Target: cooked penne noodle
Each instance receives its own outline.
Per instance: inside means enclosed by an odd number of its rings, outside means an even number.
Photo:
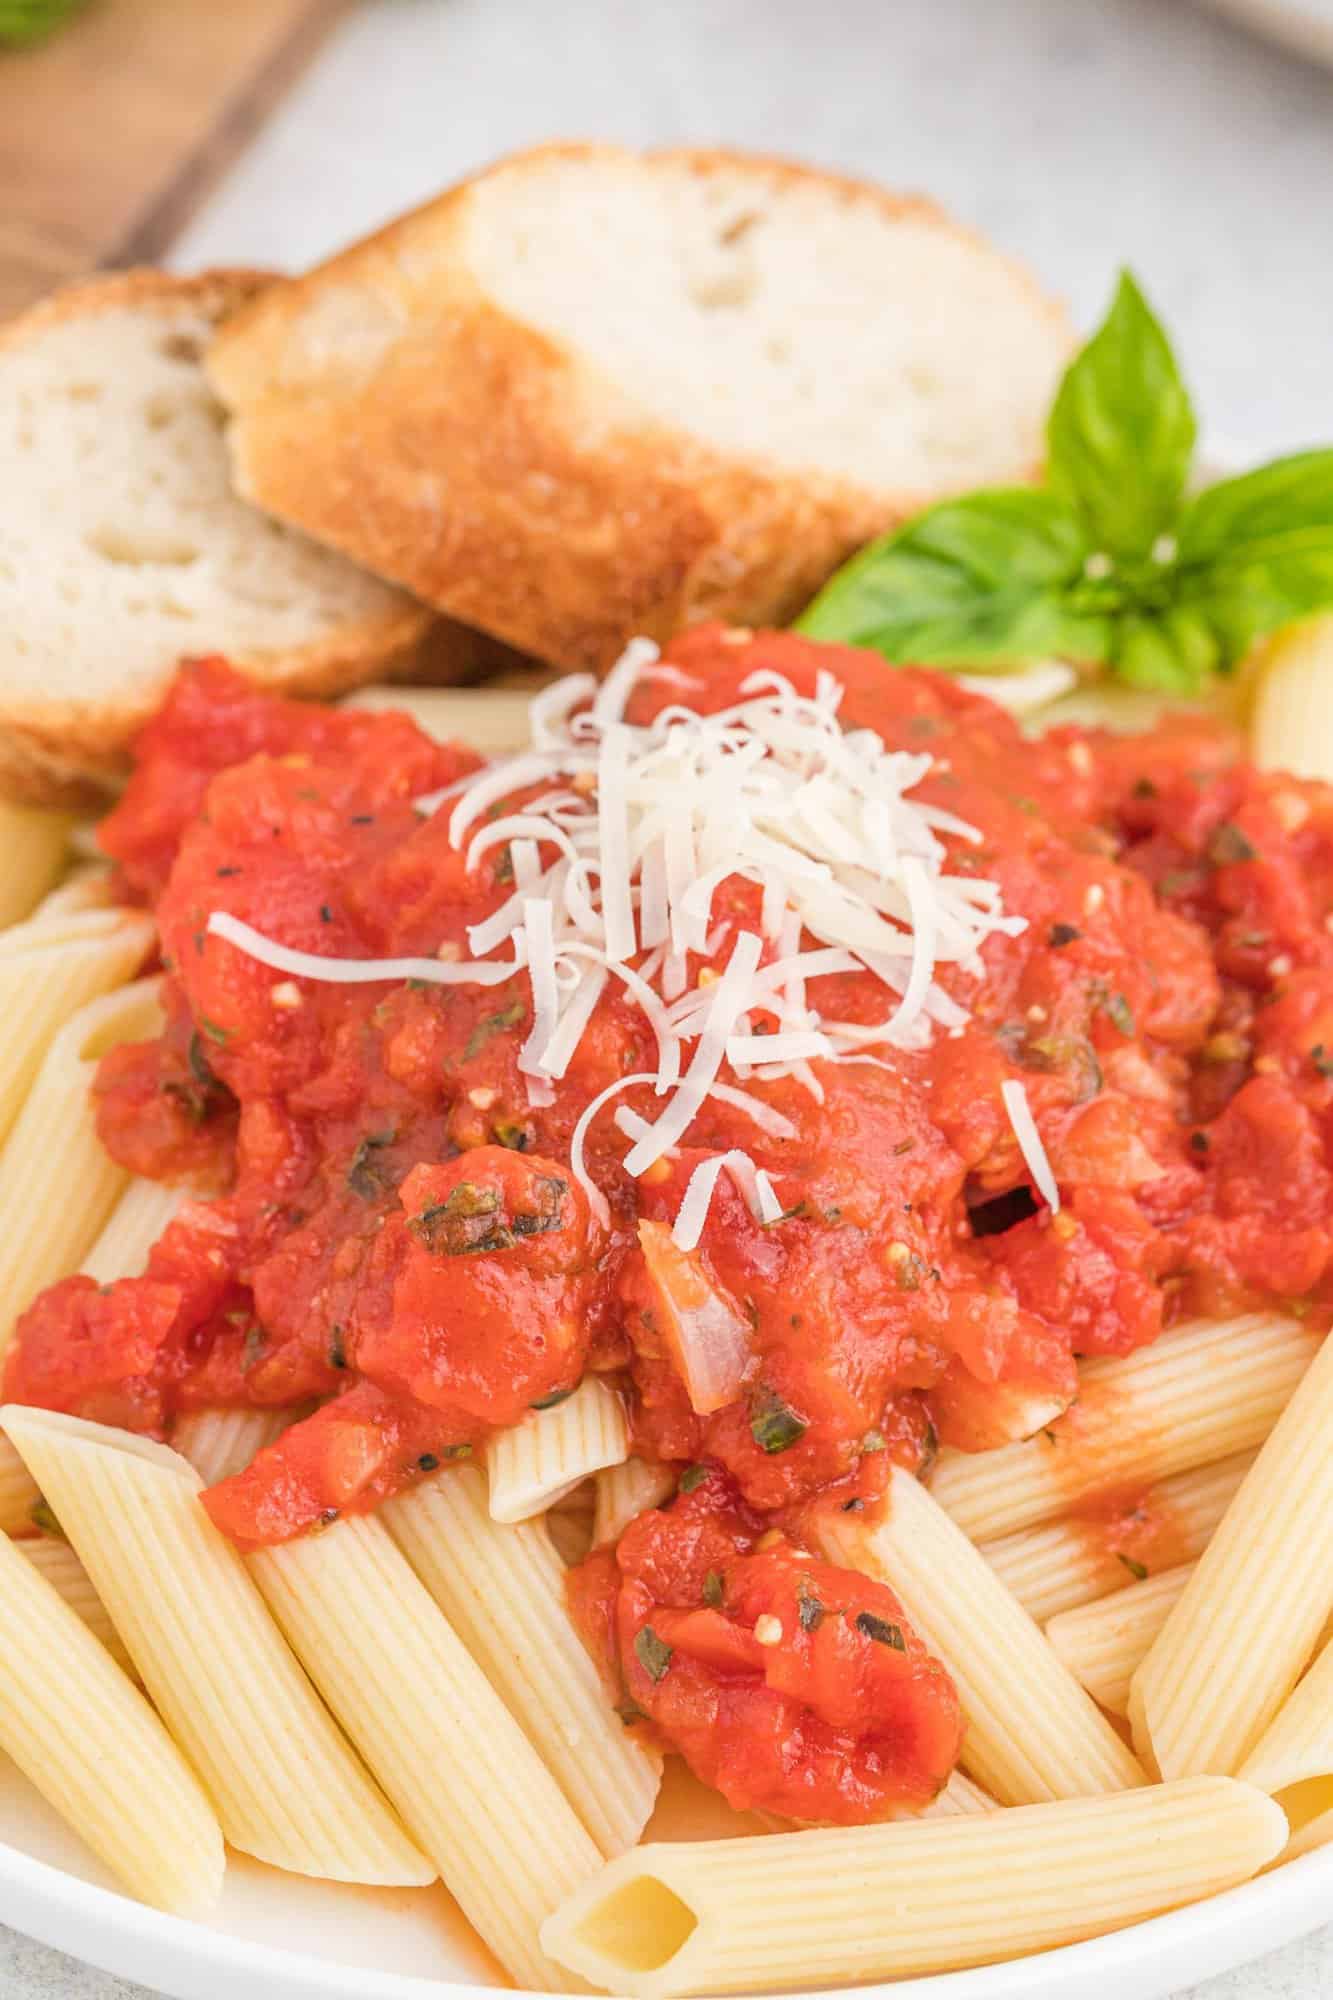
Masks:
[[[1132,1584],[1113,1595],[1073,1608],[1053,1617],[1045,1626],[1046,1636],[1056,1654],[1099,1704],[1116,1715],[1127,1715],[1131,1679],[1183,1591],[1194,1566],[1187,1563]]]
[[[999,1810],[999,1803],[971,1779],[960,1769],[955,1769],[944,1789],[920,1816],[924,1818],[941,1818],[967,1814]]]
[[[411,716],[425,734],[440,742],[462,742],[489,758],[520,749],[527,739],[530,691],[491,687],[467,688],[375,687],[361,689],[347,698],[346,706],[375,711],[398,710]]]
[[[1318,1348],[1319,1338],[1292,1319],[1270,1314],[1254,1314],[1223,1322],[1195,1322],[1177,1329],[1125,1359],[1097,1360],[1082,1367],[1079,1400],[1041,1436],[980,1454],[943,1453],[930,1484],[935,1497],[972,1538],[989,1541],[1061,1514],[1087,1497],[1111,1489],[1145,1485],[1259,1446],[1272,1428]]]
[[[1251,747],[1256,762],[1263,768],[1286,771],[1301,777],[1333,781],[1333,618],[1323,616],[1295,625],[1264,649],[1251,717]]]
[[[0,875],[0,928],[7,928],[24,920],[59,876],[66,860],[71,822],[66,814],[36,810],[0,800],[0,852],[5,860]]]
[[[475,1466],[459,1465],[387,1503],[382,1515],[393,1538],[523,1730],[606,1858],[622,1853],[639,1839],[652,1811],[661,1778],[661,1754],[645,1747],[617,1716],[565,1606],[565,1568],[542,1521],[500,1525],[489,1516],[485,1478]]]
[[[206,1787],[229,1843],[275,1866],[326,1879],[388,1884],[423,1884],[436,1872],[408,1839],[350,1750],[286,1646],[236,1550],[219,1534],[198,1502],[199,1476],[178,1453],[150,1441],[52,1413],[9,1405],[3,1420],[80,1557],[162,1718]]]
[[[204,1791],[148,1703],[34,1562],[0,1535],[0,1746],[129,1891],[152,1905],[184,1915],[207,1915],[222,1889],[224,1858],[221,1830]]]
[[[0,1042],[0,1138],[13,1126],[46,1052],[61,1026],[91,1001],[125,984],[143,963],[155,936],[154,920],[144,912],[123,909],[90,908],[43,916],[41,912],[32,920],[0,935],[0,1016],[6,1024]]]
[[[1201,1467],[1150,1486],[1104,1520],[1073,1517],[1032,1527],[981,1545],[981,1551],[1017,1599],[1040,1625],[1075,1607],[1125,1590],[1146,1566],[1135,1555],[1118,1553],[1109,1530],[1127,1514],[1129,1543],[1150,1558],[1159,1539],[1170,1550],[1169,1567],[1192,1561],[1203,1549],[1253,1460],[1253,1454],[1240,1454],[1212,1466]],[[1141,1537],[1132,1533],[1135,1513],[1142,1521]]]
[[[957,1686],[967,1725],[961,1760],[965,1769],[999,1802],[1009,1806],[1143,1785],[1145,1773],[1105,1717],[1053,1652],[1039,1628],[1005,1588],[978,1550],[913,1476],[895,1466],[882,1520],[825,1508],[814,1519],[816,1541],[826,1558],[877,1577],[899,1596],[910,1622],[947,1666]]]
[[[101,1284],[109,1284],[122,1277],[141,1275],[147,1267],[149,1252],[189,1196],[186,1190],[137,1177],[130,1179],[97,1238],[84,1257],[81,1270]]]
[[[694,1843],[648,1844],[609,1864],[545,1925],[542,1937],[551,1956],[600,1988],[642,1999],[831,1984],[933,1973],[1040,1951],[1112,1930],[1248,1880],[1276,1855],[1286,1839],[1286,1820],[1271,1800],[1253,1788],[1226,1779],[1198,1778],[1136,1791],[935,1820]]]
[[[566,1567],[571,1567],[584,1559],[593,1547],[596,1479],[590,1477],[582,1481],[556,1502],[541,1516],[556,1550]]]
[[[605,1468],[596,1475],[593,1540],[596,1545],[616,1542],[634,1519],[647,1510],[661,1506],[677,1488],[677,1473],[669,1466],[630,1456],[621,1464]]]
[[[292,1412],[280,1409],[218,1409],[186,1413],[177,1420],[171,1437],[172,1447],[192,1464],[206,1487],[245,1469],[261,1449],[275,1441],[292,1421]]]
[[[26,921],[33,924],[45,924],[54,919],[63,918],[74,912],[108,908],[112,903],[113,870],[105,860],[86,859],[79,862],[35,907]],[[71,837],[71,852],[75,842]]]
[[[105,1647],[123,1670],[134,1673],[133,1666],[104,1606],[76,1553],[66,1541],[49,1535],[26,1537],[13,1544],[57,1592],[81,1621]]]
[[[590,1475],[623,1461],[628,1451],[628,1428],[621,1398],[600,1376],[588,1375],[574,1392],[549,1408],[532,1412],[523,1422],[493,1435],[485,1450],[492,1518],[510,1524],[542,1513]]]
[[[90,1087],[99,1057],[117,1043],[149,1036],[160,1027],[159,981],[149,978],[104,995],[79,1009],[60,1029],[45,1054],[38,1075],[0,1153],[0,1211],[6,1223],[0,1258],[0,1355],[9,1342],[17,1316],[44,1286],[75,1269],[98,1235],[130,1177],[99,1144]]]
[[[1314,1796],[1322,1798],[1333,1784],[1333,1643],[1325,1645],[1241,1767],[1244,1781],[1256,1785],[1286,1806],[1294,1790],[1309,1796],[1304,1788],[1313,1788]]]
[[[0,1531],[7,1535],[27,1535],[34,1531],[33,1509],[41,1502],[40,1491],[19,1454],[6,1436],[0,1433]]]
[[[601,1854],[513,1717],[379,1520],[349,1517],[320,1533],[260,1551],[249,1559],[252,1570],[297,1655],[481,1937],[516,1981],[540,1989],[568,1989],[570,1982],[539,1948],[538,1933],[543,1920],[599,1869]]]
[[[1333,1784],[1318,1781],[1288,1794],[1286,1804],[1292,1828],[1291,1838],[1279,1859],[1286,1863],[1333,1841]]]
[[[1290,1694],[1308,1661],[1333,1604],[1333,1457],[1327,1444],[1333,1427],[1333,1340],[1319,1351],[1233,1501],[1131,1684],[1130,1716],[1139,1752],[1168,1778],[1204,1771],[1232,1773],[1241,1768]]]

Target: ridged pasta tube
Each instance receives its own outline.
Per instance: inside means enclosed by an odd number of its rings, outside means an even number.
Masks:
[[[967,1724],[962,1757],[964,1768],[1002,1804],[1013,1805],[1132,1787],[1146,1782],[1142,1769],[1105,1717],[1058,1659],[1038,1627],[1005,1588],[980,1553],[919,1482],[901,1468],[893,1468],[885,1512],[880,1519],[824,1508],[814,1518],[815,1540],[826,1558],[883,1580],[900,1598],[910,1622],[946,1665],[956,1682]]]
[[[546,1409],[533,1412],[519,1424],[495,1434],[488,1442],[485,1453],[492,1517],[509,1524],[538,1515],[568,1493],[586,1477],[624,1460],[628,1452],[628,1430],[621,1397],[602,1378],[589,1374],[569,1396]]]
[[[539,1948],[538,1932],[546,1916],[598,1871],[600,1852],[503,1702],[379,1521],[351,1516],[318,1533],[254,1554],[249,1565],[291,1644],[477,1932],[516,1982],[539,1989],[568,1989],[569,1981]]]
[[[1243,1766],[1298,1681],[1333,1606],[1333,1361],[1332,1339],[1323,1345],[1275,1426],[1134,1679],[1129,1706],[1136,1744],[1166,1778],[1202,1772],[1234,1773]]]
[[[1106,1490],[1148,1484],[1259,1446],[1278,1418],[1318,1348],[1320,1338],[1289,1317],[1255,1313],[1228,1321],[1190,1323],[1126,1358],[1089,1362],[1081,1369],[1079,1398],[1069,1410],[1038,1437],[975,1455],[943,1453],[930,1484],[935,1497],[972,1538],[987,1541],[1065,1513],[1077,1502]]]
[[[352,1753],[288,1649],[235,1549],[219,1534],[198,1501],[199,1476],[178,1453],[148,1440],[50,1412],[10,1406],[0,1415],[91,1578],[159,1713],[206,1788],[230,1843],[272,1865],[330,1880],[419,1886],[433,1879],[435,1870],[409,1840]]]
[[[1253,1876],[1280,1851],[1286,1837],[1286,1819],[1265,1794],[1231,1780],[1202,1778],[1135,1791],[920,1822],[643,1846],[610,1864],[547,1923],[542,1936],[551,1956],[600,1987],[638,2000],[834,1984],[926,1974],[1011,1958],[1104,1933],[1221,1891]]]
[[[661,1754],[646,1748],[616,1715],[566,1607],[564,1567],[541,1520],[502,1525],[489,1516],[485,1478],[477,1468],[459,1464],[387,1503],[382,1515],[391,1535],[524,1731],[606,1859],[623,1852],[639,1839],[656,1800],[662,1766]]]
[[[205,1916],[218,1900],[224,1869],[223,1841],[216,1817],[204,1791],[145,1699],[61,1596],[12,1542],[0,1536],[0,1746],[132,1894],[155,1906],[184,1915]]]

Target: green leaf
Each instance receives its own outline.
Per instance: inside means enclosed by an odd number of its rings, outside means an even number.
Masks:
[[[751,1434],[764,1452],[775,1454],[790,1448],[803,1436],[808,1426],[774,1391],[762,1390],[753,1407],[750,1424]]]
[[[982,666],[1010,664],[1051,653],[1094,660],[1104,657],[1109,627],[1100,606],[1083,610],[1084,565],[1090,546],[1074,509],[1052,494],[1017,488],[996,490],[938,504],[901,529],[872,543],[834,576],[796,623],[809,637],[865,646],[892,660]]]
[[[1294,455],[1208,488],[1193,502],[1180,523],[1176,589],[1180,604],[1211,629],[1220,667],[1231,667],[1260,637],[1287,623],[1333,604],[1333,451],[1321,450]]]
[[[637,1634],[634,1643],[634,1651],[642,1667],[655,1684],[662,1680],[669,1666],[674,1650],[670,1645],[661,1640],[650,1625],[644,1625]]]
[[[1048,479],[1051,491],[1079,510],[1093,548],[1113,555],[1146,554],[1176,519],[1192,459],[1196,430],[1192,406],[1166,335],[1131,274],[1125,271],[1105,321],[1068,368],[1047,421]]]
[[[472,1061],[487,1043],[498,1033],[520,1025],[524,1019],[526,1010],[524,1001],[520,998],[515,1000],[505,1007],[481,1018],[472,1029],[464,1050],[464,1062]]]
[[[902,1629],[895,1623],[891,1623],[866,1610],[857,1615],[855,1622],[858,1629],[868,1637],[895,1650],[905,1652],[906,1644]]]
[[[1198,605],[1179,605],[1159,610],[1128,611],[1114,621],[1108,653],[1116,675],[1132,687],[1186,696],[1194,693],[1221,664],[1225,654],[1211,620]]]
[[[86,0],[0,0],[0,44],[21,47],[40,41],[53,32],[86,4]]]

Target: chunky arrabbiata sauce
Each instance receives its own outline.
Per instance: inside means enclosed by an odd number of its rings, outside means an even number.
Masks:
[[[812,1560],[800,1545],[804,1508],[875,1503],[891,1460],[925,1471],[939,1441],[976,1449],[1031,1430],[1073,1396],[1076,1356],[1129,1353],[1177,1317],[1269,1301],[1324,1316],[1333,1238],[1333,791],[1253,770],[1226,732],[1194,723],[1123,741],[1068,729],[1028,743],[1005,713],[940,675],[888,670],[876,657],[783,636],[706,628],[670,648],[691,689],[644,682],[629,711],[640,722],[668,700],[717,711],[762,667],[810,693],[822,667],[844,684],[841,720],[936,760],[917,795],[979,829],[980,843],[948,840],[950,873],[995,883],[1026,929],[986,940],[979,974],[942,964],[935,975],[969,1018],[913,1052],[887,1047],[745,1089],[778,1113],[782,1138],[711,1096],[672,1152],[634,1181],[622,1166],[630,1142],[609,1112],[590,1125],[584,1157],[610,1217],[604,1228],[569,1165],[573,1126],[598,1093],[655,1063],[652,1030],[630,992],[608,985],[549,1103],[535,1102],[515,1058],[532,1022],[530,981],[442,988],[399,979],[336,986],[278,974],[206,927],[223,910],[283,944],[331,958],[466,957],[466,933],[512,893],[508,851],[493,847],[470,873],[440,810],[424,818],[412,803],[477,768],[471,752],[432,745],[407,718],[312,709],[251,694],[220,664],[191,667],[140,742],[137,773],[101,835],[131,894],[157,904],[166,977],[164,1037],[107,1056],[97,1082],[99,1131],[132,1171],[209,1188],[182,1208],[137,1279],[61,1281],[25,1313],[6,1365],[6,1396],[166,1436],[178,1411],[220,1405],[317,1406],[204,1504],[243,1549],[283,1539],[377,1502],[600,1370],[624,1385],[638,1452],[680,1465],[687,1489],[575,1576],[577,1607],[629,1702],[730,1799],[802,1819],[858,1820],[931,1798],[953,1766],[960,1728],[954,1691],[882,1585]],[[765,1223],[723,1174],[695,1249],[670,1236],[692,1170],[734,1147],[767,1172],[784,1212]],[[701,1313],[739,1329],[748,1353],[740,1394],[711,1411],[691,1403],[680,1360]],[[707,950],[688,955],[687,985],[707,985],[760,920],[759,889],[733,875],[715,889]],[[884,1017],[884,989],[867,972],[812,978],[807,1003],[827,1019],[871,1025]],[[1001,1087],[1020,1082],[1062,1199],[1056,1213],[1037,1195]],[[647,1083],[617,1104],[651,1115]]]

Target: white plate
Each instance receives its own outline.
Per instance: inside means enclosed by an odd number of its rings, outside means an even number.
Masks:
[[[26,1781],[10,1767],[0,1772],[0,1921],[117,1976],[141,1982],[181,2000],[472,2000],[491,2000],[499,1975],[443,1888],[383,1892],[312,1882],[230,1855],[221,1913],[207,1926],[164,1915],[120,1895]],[[1157,2000],[1299,1937],[1333,1917],[1333,1847],[1224,1895],[1106,1937],[1008,1964],[866,1989],[899,2000],[1126,2000]],[[656,1834],[679,1838],[684,1815],[698,1826],[699,1797],[678,1786],[666,1802]]]

